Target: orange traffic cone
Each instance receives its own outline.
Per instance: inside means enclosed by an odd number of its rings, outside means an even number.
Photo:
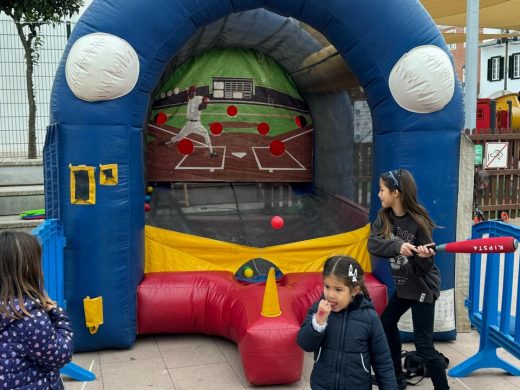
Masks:
[[[279,317],[282,313],[280,307],[279,299],[277,289],[275,274],[275,268],[271,267],[269,271],[265,288],[264,294],[261,314],[265,317]]]

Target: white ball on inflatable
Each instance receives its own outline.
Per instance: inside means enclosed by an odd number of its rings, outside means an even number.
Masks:
[[[451,101],[454,93],[455,81],[453,66],[447,53],[438,47],[433,45],[419,46],[404,54],[394,66],[389,77],[389,87],[392,95],[397,103],[406,110],[417,113],[431,113],[440,110]]]
[[[80,38],[74,43],[68,55],[65,70],[66,80],[68,85],[76,97],[90,102],[114,99],[126,95],[135,87],[139,74],[139,60],[136,52],[128,42],[114,35],[103,33],[91,33]]]

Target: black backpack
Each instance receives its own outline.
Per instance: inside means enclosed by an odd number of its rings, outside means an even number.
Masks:
[[[430,377],[430,373],[429,373],[425,364],[424,363],[422,358],[418,355],[417,351],[402,351],[401,356],[404,360],[403,364],[403,368],[405,376],[409,385],[416,385],[420,382],[426,377]],[[440,352],[437,352],[445,363],[444,370],[448,367],[449,363],[449,359]],[[417,378],[419,379],[415,381],[408,381],[408,379],[414,379]]]

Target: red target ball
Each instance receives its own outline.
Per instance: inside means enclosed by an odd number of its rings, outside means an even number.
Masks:
[[[257,129],[258,133],[262,135],[266,135],[269,133],[270,129],[270,127],[268,123],[262,122],[257,125]]]
[[[144,211],[147,212],[151,210],[151,207],[149,203],[145,203],[144,206]]]
[[[295,118],[295,122],[298,128],[302,128],[306,126],[307,125],[307,121],[305,117],[301,115],[300,115]]]
[[[167,122],[168,118],[168,117],[165,113],[161,112],[160,112],[155,115],[154,120],[156,125],[162,125]]]
[[[221,134],[223,130],[223,128],[222,124],[218,122],[213,122],[215,123],[211,123],[210,127],[210,131],[213,135],[217,136]]]
[[[188,155],[192,153],[194,149],[194,146],[192,141],[188,139],[183,139],[178,143],[177,147],[179,151],[181,154]]]
[[[282,155],[285,151],[285,146],[283,142],[279,140],[275,140],[271,142],[269,146],[269,149],[272,155],[277,156],[278,156]]]
[[[271,220],[271,226],[275,229],[281,229],[284,225],[284,221],[282,217],[278,216],[273,216]]]
[[[227,109],[227,114],[232,117],[237,115],[238,110],[236,106],[232,105],[229,105]]]

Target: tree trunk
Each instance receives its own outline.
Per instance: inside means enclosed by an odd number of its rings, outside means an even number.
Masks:
[[[27,94],[29,106],[28,133],[28,158],[33,159],[37,157],[36,142],[36,113],[37,109],[34,91],[33,76],[33,64],[31,59],[32,57],[32,48],[30,48],[30,53],[27,53],[26,58],[27,64],[26,74],[27,90]]]
[[[32,41],[35,35],[31,33],[26,37],[23,31],[23,27],[20,22],[15,21],[15,25],[20,39],[24,48],[26,64],[26,73],[27,95],[29,107],[28,130],[28,152],[27,156],[29,159],[33,159],[37,157],[36,142],[36,133],[35,129],[36,125],[36,113],[37,107],[34,92],[33,74],[34,70]]]

